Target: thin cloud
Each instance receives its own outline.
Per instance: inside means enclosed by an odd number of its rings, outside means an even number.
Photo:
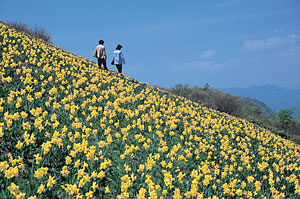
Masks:
[[[191,62],[185,63],[184,66],[188,68],[194,69],[207,70],[214,70],[222,67],[222,64],[218,64],[211,61],[193,61]]]
[[[215,53],[215,51],[210,49],[205,51],[201,54],[201,58],[202,56],[204,58],[213,56]]]
[[[289,44],[293,44],[299,41],[300,41],[300,36],[293,34],[285,37],[271,37],[266,39],[260,40],[249,40],[244,42],[242,49],[247,50],[258,50],[274,48],[284,45]]]
[[[287,49],[283,49],[279,54],[279,56],[283,57],[285,59],[289,60],[293,60],[299,63],[300,63],[300,47],[298,46],[294,47],[288,48]]]
[[[179,66],[174,68],[174,71],[180,71],[188,69],[189,70],[200,71],[198,70],[211,71],[219,70],[221,69],[230,67],[234,67],[234,65],[239,61],[237,60],[230,60],[223,63],[217,63],[213,61],[193,61],[184,63],[183,66]]]

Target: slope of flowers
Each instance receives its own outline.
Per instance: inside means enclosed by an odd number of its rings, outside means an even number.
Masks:
[[[300,174],[300,147],[246,121],[202,107],[197,104],[169,94],[113,72],[100,71],[95,64],[51,45],[35,39],[0,24],[0,198],[168,198],[300,198],[299,178]]]

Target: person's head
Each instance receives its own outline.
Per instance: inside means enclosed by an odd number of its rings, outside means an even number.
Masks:
[[[104,44],[104,41],[103,40],[99,40],[99,44],[102,45]]]
[[[122,47],[124,47],[120,44],[118,44],[116,48],[116,50],[121,50]]]

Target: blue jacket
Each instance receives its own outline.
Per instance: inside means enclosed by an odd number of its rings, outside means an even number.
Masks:
[[[114,60],[114,64],[117,64],[115,65],[120,64],[125,64],[125,60],[123,54],[120,50],[116,50],[115,49],[113,58]]]

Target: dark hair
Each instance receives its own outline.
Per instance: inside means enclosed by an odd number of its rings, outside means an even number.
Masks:
[[[104,44],[104,41],[103,40],[99,40],[99,44]]]
[[[124,47],[120,44],[118,44],[116,48],[117,50],[121,50],[122,47]]]

